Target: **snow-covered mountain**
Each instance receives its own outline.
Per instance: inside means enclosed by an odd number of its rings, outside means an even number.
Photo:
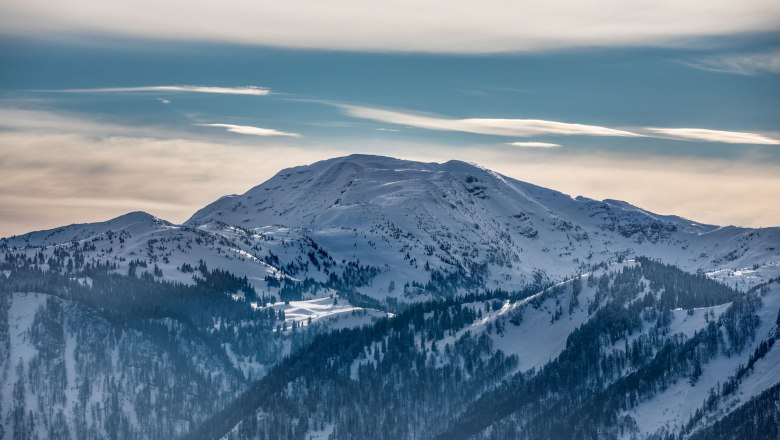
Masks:
[[[462,162],[424,163],[357,154],[284,170],[245,194],[221,197],[180,226],[138,211],[101,223],[73,225],[0,239],[0,436],[95,438],[159,438],[190,434],[199,438],[485,438],[556,438],[546,418],[565,420],[572,439],[595,434],[574,419],[599,402],[606,412],[589,414],[599,435],[614,438],[692,437],[773,398],[780,376],[777,354],[780,260],[780,228],[720,227],[650,212],[621,201],[572,197]],[[400,393],[416,394],[413,402],[389,397]],[[388,421],[369,413],[386,410]],[[342,403],[325,408],[319,400]]]
[[[759,274],[780,274],[780,229],[768,228],[759,230],[705,225],[674,216],[657,215],[620,201],[597,201],[582,197],[572,198],[559,192],[516,180],[472,164],[454,161],[441,164],[413,162],[383,157],[356,155],[284,170],[266,182],[239,196],[224,197],[197,212],[186,224],[198,227],[215,222],[251,229],[280,225],[301,230],[338,256],[360,258],[362,262],[380,267],[390,265],[397,269],[406,266],[418,267],[427,262],[434,268],[449,273],[459,270],[478,276],[480,269],[487,268],[486,283],[492,287],[510,288],[527,283],[537,271],[554,280],[575,273],[580,269],[622,254],[650,255],[692,270],[716,271],[758,267]],[[409,270],[409,279],[426,281],[427,276]],[[370,293],[380,296],[381,290],[375,289]]]
[[[192,283],[192,274],[180,271],[182,264],[196,265],[198,260],[248,278],[259,291],[278,294],[284,282],[267,281],[268,277],[293,283],[311,279],[303,294],[315,294],[310,287],[325,285],[333,274],[358,291],[373,298],[412,301],[448,294],[472,286],[515,291],[533,282],[559,280],[583,271],[594,264],[632,255],[646,255],[692,271],[701,271],[743,288],[780,274],[780,228],[755,229],[706,225],[678,217],[653,214],[624,202],[570,196],[494,173],[478,166],[456,161],[441,164],[414,162],[375,156],[353,155],[288,169],[242,195],[224,197],[203,208],[182,225],[174,225],[143,213],[133,213],[102,223],[70,226],[1,240],[0,249],[49,253],[58,248],[79,245],[85,261],[109,261],[125,272],[133,260],[147,261],[147,271],[157,264],[164,279]]]

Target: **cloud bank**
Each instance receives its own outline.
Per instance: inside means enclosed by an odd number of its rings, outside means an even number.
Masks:
[[[33,36],[65,34],[102,35],[173,40],[224,42],[298,48],[380,51],[408,51],[466,53],[529,51],[564,47],[654,45],[679,45],[700,37],[775,31],[780,20],[780,2],[769,0],[597,0],[576,2],[565,0],[522,2],[514,0],[494,0],[488,3],[472,0],[365,0],[358,2],[351,0],[294,0],[286,2],[230,0],[215,2],[183,2],[175,0],[75,0],[56,2],[49,0],[3,0],[0,28],[6,33]]]
[[[210,124],[195,124],[201,126],[223,128],[230,132],[240,134],[257,136],[268,137],[272,136],[295,137],[301,137],[301,135],[297,133],[285,132],[273,129],[250,126],[235,125],[229,124],[214,123]]]
[[[637,137],[641,135],[627,131],[598,126],[531,119],[470,118],[462,119],[453,119],[430,115],[423,115],[404,112],[349,105],[338,105],[345,113],[353,117],[381,122],[440,131],[453,131],[480,134],[516,137],[526,137],[542,135],[575,135]]]

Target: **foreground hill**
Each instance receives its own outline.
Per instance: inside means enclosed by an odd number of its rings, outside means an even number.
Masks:
[[[476,296],[419,305],[372,326],[318,337],[307,349],[282,362],[231,405],[192,432],[190,439],[258,439],[361,438],[392,439],[404,438],[483,439],[689,438],[719,420],[741,412],[741,418],[768,420],[769,425],[778,423],[775,385],[780,381],[779,352],[775,346],[780,320],[780,286],[776,281],[745,295],[703,277],[645,259],[600,268],[534,294],[526,293],[504,298]],[[722,427],[724,439],[744,428]],[[753,438],[773,438],[773,431],[760,431]],[[765,407],[754,403],[769,399],[774,403]]]

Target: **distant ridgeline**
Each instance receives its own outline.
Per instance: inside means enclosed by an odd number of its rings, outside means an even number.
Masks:
[[[457,161],[435,164],[357,155],[285,170],[243,195],[220,198],[179,226],[137,211],[106,222],[68,226],[0,240],[0,438],[25,439],[495,439],[778,439],[780,423],[778,389],[780,381],[780,230],[712,226],[648,212],[621,201],[574,198]]]

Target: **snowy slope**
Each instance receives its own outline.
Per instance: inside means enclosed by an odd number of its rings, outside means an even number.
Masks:
[[[165,279],[192,284],[192,275],[177,269],[184,263],[196,266],[201,259],[210,267],[222,267],[256,280],[262,280],[265,276],[276,274],[275,270],[257,261],[232,240],[230,235],[223,236],[200,230],[173,225],[145,213],[135,212],[102,223],[72,225],[48,231],[41,231],[1,240],[0,246],[13,252],[22,251],[31,256],[41,251],[46,258],[60,250],[83,253],[86,263],[99,261],[116,264],[118,273],[126,273],[131,261],[144,261],[148,266],[138,272],[151,271],[156,263],[161,269]]]
[[[622,412],[620,419],[634,425],[635,429],[625,431],[620,437],[628,439],[661,438],[665,435],[680,433],[695,416],[695,424],[687,427],[686,436],[721,419],[744,404],[780,382],[780,345],[773,342],[780,338],[780,283],[774,281],[758,289],[761,304],[756,313],[758,321],[754,336],[745,347],[734,353],[720,353],[703,364],[700,376],[694,382],[685,377],[674,381],[668,388],[661,386],[653,396]],[[557,357],[564,349],[572,332],[585,324],[594,316],[590,306],[596,299],[597,286],[587,280],[613,275],[626,267],[634,266],[633,260],[581,275],[582,284],[577,289],[578,306],[570,307],[575,279],[571,279],[524,299],[515,302],[505,301],[499,309],[484,313],[484,317],[466,330],[477,333],[486,332],[491,336],[494,348],[518,357],[518,371],[538,370]],[[705,330],[710,323],[715,322],[731,307],[732,303],[722,303],[715,306],[673,310],[667,330],[662,333],[664,338],[680,338],[684,341]],[[647,337],[656,325],[647,321],[641,331],[611,345],[604,343],[602,353],[618,352],[638,338]],[[766,342],[770,349],[745,370],[745,367]],[[638,299],[646,295],[660,295],[645,284],[645,291],[637,290]],[[734,391],[724,394],[723,385],[730,381],[735,384]],[[714,395],[718,398],[714,407],[707,405],[707,399]],[[463,331],[442,341],[451,343],[461,335]],[[721,330],[723,340],[729,341],[725,331]],[[633,371],[628,369],[621,374],[626,375]]]
[[[686,381],[679,382],[650,400],[631,410],[629,414],[638,424],[642,435],[648,435],[666,429],[673,432],[689,421],[696,411],[704,407],[708,396],[712,393],[717,394],[721,387],[746,364],[746,359],[757,349],[760,344],[778,334],[777,318],[780,311],[780,284],[772,283],[762,296],[762,305],[758,313],[760,323],[756,333],[756,338],[738,355],[726,356],[722,355],[704,365],[701,378],[693,385]],[[739,383],[734,393],[730,395],[713,410],[705,411],[706,416],[695,426],[700,427],[719,419],[759,394],[780,382],[780,347],[774,344],[765,357],[758,360]],[[702,318],[709,308],[695,310],[695,314],[687,317],[685,311],[679,311],[672,326],[673,331],[681,331],[683,327],[702,329],[706,324]],[[709,309],[722,309],[722,305]]]
[[[245,387],[244,379],[217,353],[199,339],[182,337],[186,332],[178,322],[149,320],[144,328],[116,325],[82,304],[39,293],[13,293],[0,300],[0,323],[8,323],[7,342],[0,333],[0,343],[9,349],[0,359],[0,426],[4,426],[11,438],[67,438],[170,437],[187,431],[192,424],[214,411]],[[165,344],[158,336],[161,331],[178,340],[178,345]],[[166,409],[165,413],[153,411],[153,404]],[[25,425],[17,422],[20,414]],[[150,378],[152,371],[157,380]]]

